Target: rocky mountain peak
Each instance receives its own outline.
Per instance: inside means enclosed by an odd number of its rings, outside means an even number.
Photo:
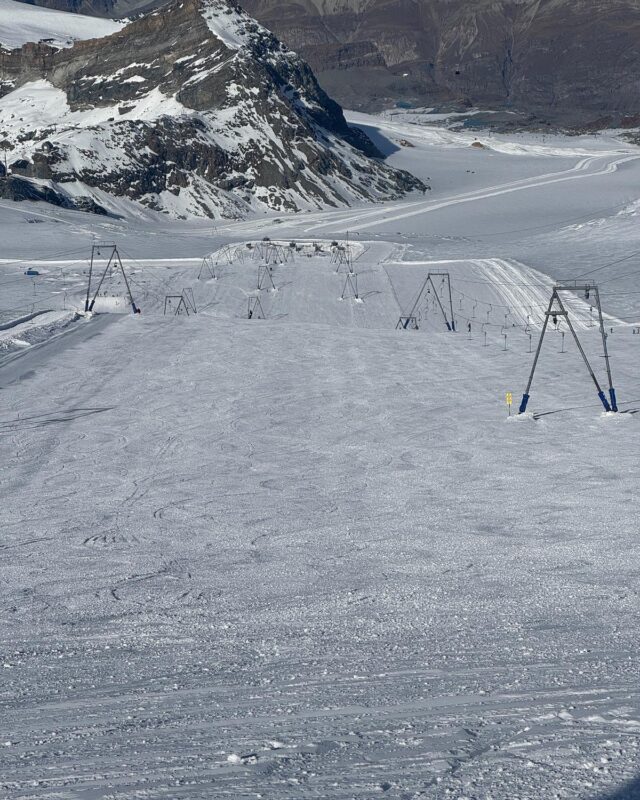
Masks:
[[[2,64],[3,98],[0,102],[0,127],[15,144],[21,165],[14,170],[23,177],[52,182],[68,194],[89,193],[100,203],[102,192],[131,199],[176,215],[238,216],[264,207],[283,211],[394,197],[424,186],[413,177],[386,167],[370,140],[360,131],[350,129],[339,106],[324,93],[307,64],[233,2],[222,0],[175,0],[103,38],[78,41],[71,47],[59,49],[42,41],[9,51]]]

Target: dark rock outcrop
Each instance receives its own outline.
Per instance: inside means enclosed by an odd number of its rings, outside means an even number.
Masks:
[[[73,198],[51,187],[11,174],[7,178],[4,174],[4,166],[0,170],[0,198],[16,201],[26,201],[45,202],[59,207],[93,213],[108,216],[108,211],[87,196]]]
[[[241,0],[243,6],[309,62],[323,86],[346,107],[365,109],[387,107],[401,101],[425,107],[448,102],[494,108],[516,108],[564,124],[580,126],[611,115],[613,121],[640,111],[638,75],[640,64],[640,5],[637,0],[412,0],[345,0],[321,3],[316,0]]]
[[[179,0],[140,18],[108,37],[77,42],[73,47],[57,50],[44,43],[32,43],[1,55],[0,73],[5,99],[0,108],[0,130],[7,124],[16,159],[24,162],[14,170],[25,177],[52,180],[62,185],[76,182],[180,216],[191,214],[241,216],[250,209],[269,208],[281,211],[341,205],[356,200],[391,199],[425,186],[411,175],[388,167],[366,134],[348,127],[340,107],[321,89],[308,65],[235,5],[219,0]],[[37,122],[24,122],[8,110],[13,102],[44,108]],[[45,108],[54,107],[48,118]]]
[[[243,7],[309,62],[323,87],[345,107],[368,110],[392,106],[398,102],[421,106],[447,104],[514,109],[569,126],[584,127],[610,116],[614,124],[640,112],[640,94],[637,77],[640,64],[640,2],[634,0],[416,0],[240,0]],[[149,5],[162,6],[165,0],[36,0],[37,4],[118,18]]]

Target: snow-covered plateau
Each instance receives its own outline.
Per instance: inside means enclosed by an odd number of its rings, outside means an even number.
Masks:
[[[19,47],[28,42],[37,42],[42,40],[58,48],[71,47],[75,41],[96,38],[108,35],[122,29],[124,23],[44,8],[38,8],[11,0],[0,0],[0,48],[10,49]]]
[[[396,166],[431,184],[429,196],[297,214],[262,214],[240,221],[174,220],[124,198],[103,197],[119,216],[101,217],[39,203],[0,201],[0,481],[0,796],[9,800],[260,799],[619,800],[640,797],[639,425],[640,421],[640,151],[615,134],[578,137],[462,133],[396,118],[351,115]],[[548,331],[531,391],[530,416],[516,417],[554,282],[598,283],[620,413],[606,415],[564,317]],[[593,294],[563,292],[577,335],[602,387],[608,385]],[[97,244],[90,300],[115,243],[139,314],[133,314],[121,272],[108,269],[92,314],[84,314],[91,247]],[[396,330],[430,272],[439,273],[415,309],[419,330]],[[445,326],[440,303],[457,325],[454,333]]]

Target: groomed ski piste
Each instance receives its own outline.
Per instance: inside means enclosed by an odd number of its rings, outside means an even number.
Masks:
[[[431,195],[384,206],[216,223],[172,221],[121,203],[118,218],[98,218],[36,204],[0,202],[2,229],[0,363],[2,501],[0,505],[2,688],[0,794],[10,800],[76,798],[453,798],[457,800],[615,800],[638,797],[640,713],[638,526],[640,384],[638,187],[640,151],[611,134],[597,137],[484,136],[358,116],[390,152],[389,161],[432,181]],[[515,416],[554,283],[572,278],[599,283],[620,414],[606,415],[564,320],[549,330],[532,387],[529,416]],[[108,275],[91,314],[84,313],[91,246],[99,242],[117,244],[140,315],[133,315],[118,272]],[[601,337],[591,298],[579,292],[565,296],[578,335],[602,385],[606,383]],[[418,330],[395,330],[430,273],[449,273],[451,300],[439,276],[418,305]],[[175,314],[168,297],[191,298],[197,312]],[[456,332],[447,330],[435,294],[454,314]],[[247,316],[257,297],[264,313]],[[97,274],[107,265],[103,252],[96,257]],[[346,285],[352,269],[358,296]],[[512,417],[504,400],[513,393]]]

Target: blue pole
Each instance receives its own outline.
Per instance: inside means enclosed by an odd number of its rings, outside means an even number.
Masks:
[[[519,414],[522,414],[526,412],[526,410],[530,395],[526,393],[523,396],[519,409]]]
[[[603,391],[598,391],[598,395],[603,405],[606,412],[612,411],[608,401],[607,400]]]
[[[615,390],[612,386],[609,390],[610,397],[611,401],[611,407],[612,411],[617,412],[618,412],[617,399]]]

